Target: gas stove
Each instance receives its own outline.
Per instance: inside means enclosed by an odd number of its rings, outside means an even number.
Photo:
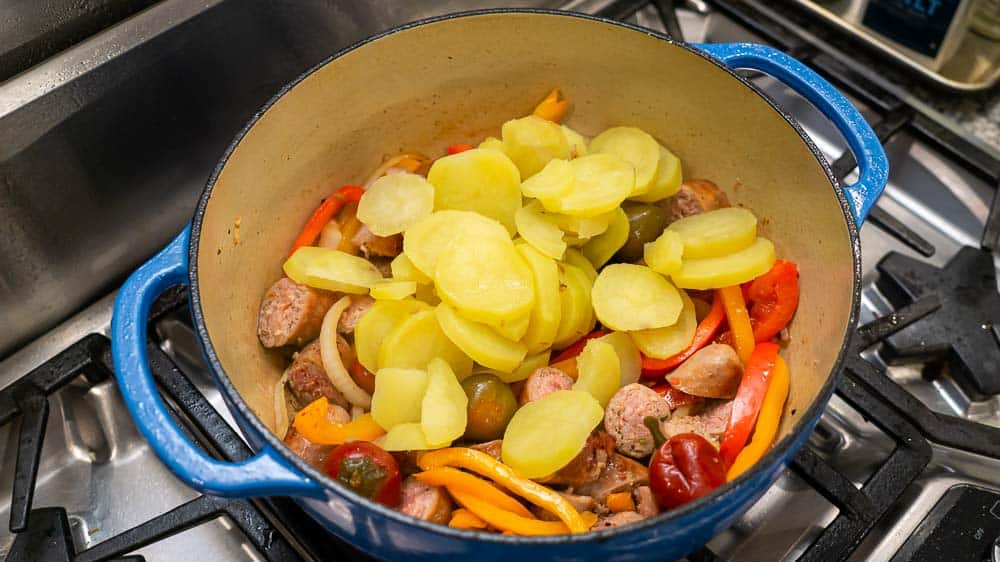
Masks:
[[[696,42],[755,41],[773,44],[808,62],[849,95],[881,135],[891,162],[891,182],[861,232],[864,280],[862,320],[835,395],[807,445],[775,485],[731,527],[689,556],[689,560],[1000,560],[1000,304],[993,252],[1000,248],[1000,149],[986,146],[907,93],[906,82],[848,41],[791,10],[779,14],[764,2],[712,0],[675,8],[672,1],[574,1],[553,6],[623,19]],[[363,560],[358,552],[325,533],[286,498],[231,500],[198,495],[171,475],[145,443],[126,412],[114,382],[107,339],[114,293],[104,296],[0,362],[0,521],[10,521],[0,532],[0,555],[6,560],[180,559],[194,555],[208,560]],[[58,58],[82,61],[80,52],[107,52],[109,60],[58,84],[49,61],[0,85],[0,94],[32,94],[24,78],[51,77],[34,88],[57,93],[94,73],[139,72],[151,63],[174,65],[204,39],[198,32],[232,33],[225,21],[242,23],[266,45],[282,44],[274,26],[250,25],[247,13],[226,2],[164,1],[112,26]],[[250,455],[204,365],[188,314],[186,291],[179,287],[160,298],[150,318],[154,374],[176,415],[205,449],[223,458],[240,459]],[[268,80],[220,115],[213,146],[199,145],[197,156],[177,165],[178,194],[163,195],[164,213],[144,227],[155,232],[130,249],[120,240],[101,247],[122,273],[174,234],[187,219],[201,180],[238,124],[281,83],[338,47],[311,37],[309,46],[284,42],[290,69],[275,71],[273,56],[261,63]],[[842,138],[811,105],[765,75],[750,78],[799,120],[841,177],[850,179],[855,165]],[[307,12],[330,24],[365,23],[335,36],[346,42],[402,21],[433,14],[415,10],[405,16],[375,1],[358,11],[344,6],[277,16],[293,23]],[[31,106],[24,98],[0,95],[0,120]],[[433,13],[485,6],[476,2],[447,2]],[[109,280],[87,279],[82,283],[91,294]],[[171,176],[162,174],[139,184],[145,190]],[[111,103],[98,91],[82,105]],[[89,297],[67,294],[53,300],[56,305]],[[33,150],[30,139],[20,139],[22,152]],[[119,54],[93,48],[118,44]],[[156,58],[153,43],[170,53]],[[0,338],[0,347],[17,338]]]

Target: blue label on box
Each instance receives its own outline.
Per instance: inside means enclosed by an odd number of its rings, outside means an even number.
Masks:
[[[870,0],[862,20],[863,25],[893,41],[931,58],[935,57],[940,49],[952,20],[955,16],[961,0]]]

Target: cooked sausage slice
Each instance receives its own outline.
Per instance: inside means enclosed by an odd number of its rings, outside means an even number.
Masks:
[[[632,491],[636,501],[636,511],[644,517],[651,517],[657,515],[659,511],[655,498],[649,486],[648,485],[638,486]]]
[[[547,395],[560,390],[568,390],[572,388],[574,381],[569,375],[558,369],[550,367],[541,367],[533,372],[526,380],[520,395],[520,404],[524,404],[538,400]]]
[[[317,445],[308,440],[300,434],[294,428],[290,428],[284,439],[284,443],[290,450],[309,464],[318,470],[324,471],[326,461],[334,447],[326,445]]]
[[[609,494],[629,490],[638,485],[647,484],[649,480],[648,470],[645,465],[641,464],[630,458],[619,454],[613,453],[596,480],[586,483],[575,488],[574,493],[591,496],[599,503],[603,503]]]
[[[686,181],[682,183],[679,191],[674,195],[661,201],[661,205],[667,213],[669,223],[682,218],[725,207],[729,207],[730,203],[725,193],[715,184],[708,180],[700,180],[696,179]]]
[[[502,446],[502,440],[497,439],[495,440],[469,446],[471,448],[486,453],[495,459],[502,462],[501,454]]]
[[[580,453],[564,467],[546,479],[545,483],[549,485],[581,486],[599,479],[611,456],[614,452],[615,443],[613,438],[604,431],[595,431],[588,439]]]
[[[696,433],[717,444],[727,425],[732,407],[732,401],[706,401],[697,413],[681,415],[676,414],[660,424],[661,431],[667,439],[682,433]]]
[[[352,333],[358,322],[361,318],[371,307],[374,303],[374,299],[367,295],[351,295],[351,303],[340,316],[337,331],[346,334]],[[344,366],[349,366],[346,362]]]
[[[335,294],[296,283],[285,276],[270,287],[263,298],[258,317],[258,337],[264,347],[271,348],[289,345],[300,346],[318,336],[323,318],[335,300]]]
[[[335,389],[327,376],[323,366],[319,343],[314,341],[293,356],[293,361],[285,372],[287,376],[287,387],[297,401],[303,406],[319,398],[324,396],[333,404],[343,407],[349,407],[349,403],[340,392]]]
[[[441,524],[447,524],[450,519],[453,505],[443,488],[426,484],[413,477],[409,477],[402,483],[402,502],[399,509],[404,513],[416,518]]]
[[[730,399],[735,397],[743,372],[742,365],[736,352],[731,346],[724,344],[711,344],[698,351],[668,375],[667,380],[673,387],[688,394],[701,397]]]
[[[643,520],[645,517],[634,511],[625,511],[599,517],[597,521],[591,529],[594,530],[613,528]]]
[[[362,224],[361,226],[351,239],[351,243],[360,250],[364,257],[371,258],[375,256],[388,257],[396,257],[402,252],[403,246],[403,240],[402,235],[396,234],[386,237],[377,236],[370,231],[367,226]]]
[[[619,389],[610,400],[605,411],[604,424],[606,431],[616,440],[616,448],[622,453],[632,457],[639,458],[652,454],[654,447],[654,438],[643,422],[648,415],[662,420],[670,415],[670,406],[657,392],[646,386],[634,382]]]

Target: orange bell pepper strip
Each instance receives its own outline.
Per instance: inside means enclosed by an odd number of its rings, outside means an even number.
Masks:
[[[732,466],[738,455],[744,448],[758,418],[778,356],[779,345],[769,342],[765,342],[757,345],[745,367],[726,427],[721,439],[719,453],[727,467]]]
[[[454,489],[473,495],[498,507],[525,517],[534,518],[533,514],[517,500],[500,490],[491,483],[466,472],[450,467],[441,467],[414,474],[417,480],[429,485],[446,487],[450,490]]]
[[[734,346],[742,364],[747,365],[756,343],[743,295],[741,286],[735,285],[717,290],[721,296],[732,335]]]
[[[470,144],[460,143],[448,146],[447,153],[450,155],[457,154],[471,149],[474,147]]]
[[[763,457],[773,444],[789,392],[790,382],[790,376],[786,362],[778,355],[770,380],[756,424],[754,432],[751,440],[738,455],[726,475],[727,481],[732,481]]]
[[[724,307],[720,296],[717,292],[713,299],[712,307],[708,313],[697,326],[694,339],[686,349],[675,355],[665,359],[659,359],[642,356],[642,375],[647,378],[659,378],[667,371],[674,369],[703,347],[711,343],[726,317]]]
[[[323,201],[308,220],[302,230],[293,243],[289,255],[293,254],[300,247],[314,245],[323,228],[340,210],[346,202],[358,202],[365,191],[362,187],[354,185],[345,185]]]
[[[635,511],[636,507],[630,491],[623,491],[625,492],[612,493],[607,496],[605,503],[609,510],[616,513],[627,511]]]
[[[460,529],[475,530],[486,529],[487,523],[470,511],[463,508],[461,508],[454,511],[448,524],[448,527]]]
[[[327,419],[328,401],[327,397],[320,397],[309,404],[297,413],[292,424],[296,431],[312,443],[320,445],[338,445],[352,441],[372,441],[385,434],[384,430],[375,422],[370,413],[363,414],[351,422],[345,423],[332,423]]]
[[[498,461],[486,453],[474,449],[457,447],[437,450],[423,454],[418,460],[418,464],[424,471],[443,466],[450,466],[464,468],[489,478],[521,497],[559,517],[571,533],[579,533],[588,531],[590,527],[568,500],[556,492],[533,481],[518,476],[512,468]],[[471,510],[492,524],[483,514]]]
[[[569,101],[562,98],[561,93],[558,89],[554,89],[533,109],[533,115],[558,123],[562,120],[569,108]]]
[[[469,493],[448,488],[448,490],[458,503],[490,525],[504,532],[510,532],[518,535],[537,536],[563,534],[569,533],[571,531],[563,521],[546,521],[526,518],[495,506]],[[595,521],[597,517],[581,516],[581,523],[586,527],[582,532],[588,531]]]

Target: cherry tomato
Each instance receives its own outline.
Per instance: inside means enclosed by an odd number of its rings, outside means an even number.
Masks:
[[[390,507],[397,507],[401,501],[401,477],[398,463],[392,455],[379,447],[369,442],[357,441],[341,445],[332,451],[326,463],[326,473],[334,479],[363,496]]]
[[[675,508],[709,493],[726,481],[726,471],[718,452],[712,444],[703,437],[694,433],[678,434],[661,445],[651,458],[649,470],[650,487],[660,507],[664,509]]]

